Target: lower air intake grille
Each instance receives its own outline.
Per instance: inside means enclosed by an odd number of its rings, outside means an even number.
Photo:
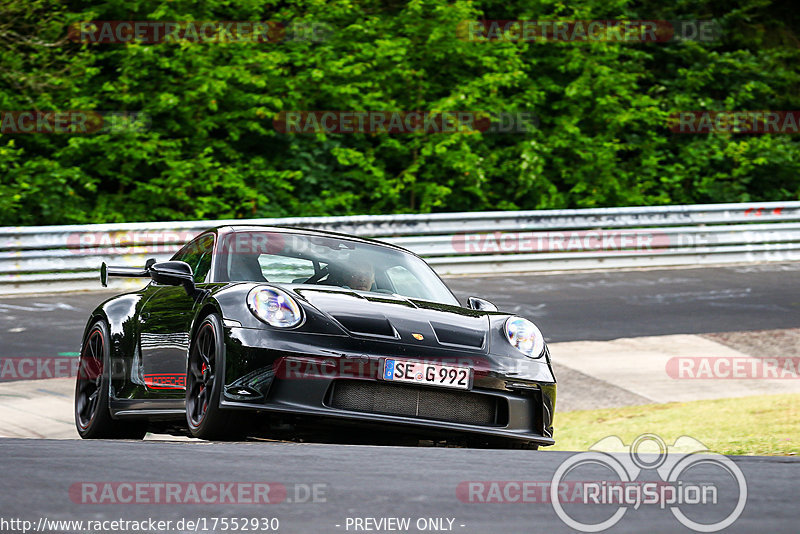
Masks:
[[[505,399],[494,396],[462,391],[440,390],[414,386],[387,384],[365,381],[355,381],[340,380],[334,382],[333,389],[329,398],[331,407],[352,411],[404,416],[483,426],[506,426],[508,417]]]

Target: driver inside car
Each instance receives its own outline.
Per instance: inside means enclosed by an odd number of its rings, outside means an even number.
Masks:
[[[339,266],[335,277],[336,285],[356,290],[367,291],[373,290],[375,279],[375,273],[372,265],[365,265],[349,266]]]

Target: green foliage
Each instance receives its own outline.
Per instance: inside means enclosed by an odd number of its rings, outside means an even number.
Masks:
[[[669,114],[686,110],[800,110],[797,11],[791,3],[762,0],[682,0],[667,6],[653,0],[498,2],[398,0],[277,3],[273,0],[131,1],[0,0],[0,110],[85,110],[145,112],[152,120],[149,129],[79,135],[0,134],[0,224],[13,225],[279,216],[523,209],[800,199],[800,137],[791,135],[675,134],[666,127]],[[625,43],[473,42],[459,37],[459,22],[479,19],[567,20],[714,19],[720,22],[722,38],[713,42]],[[527,112],[538,117],[538,128],[519,133],[288,134],[277,131],[272,122],[279,112],[294,110],[393,110]],[[66,40],[68,24],[87,20],[208,20],[286,21],[291,29],[310,22],[329,28],[322,40],[289,39],[273,43],[229,43],[97,44]]]

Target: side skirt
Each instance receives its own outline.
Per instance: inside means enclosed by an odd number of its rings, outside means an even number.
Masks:
[[[138,417],[147,417],[153,419],[181,419],[185,417],[185,401],[181,399],[156,400],[116,399],[111,402],[111,414],[113,418]]]

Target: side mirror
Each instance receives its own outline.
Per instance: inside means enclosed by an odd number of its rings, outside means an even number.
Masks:
[[[468,297],[467,302],[467,308],[480,311],[489,311],[494,312],[498,311],[497,306],[487,300],[472,296],[474,297]]]
[[[159,284],[168,285],[180,285],[189,280],[193,280],[193,273],[190,265],[182,261],[166,261],[164,262],[157,262],[150,265],[148,271],[153,281]]]
[[[167,261],[154,263],[150,265],[148,271],[150,276],[153,281],[159,284],[172,286],[183,285],[190,296],[195,294],[195,286],[192,268],[188,263],[181,261]]]

